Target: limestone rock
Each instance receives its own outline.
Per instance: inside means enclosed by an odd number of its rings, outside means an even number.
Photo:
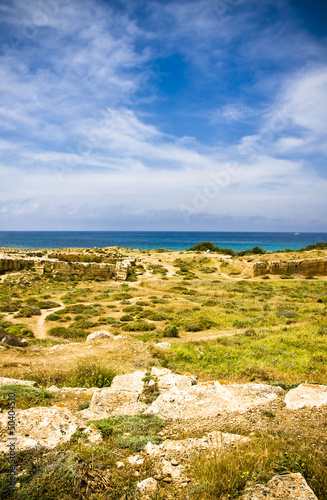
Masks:
[[[133,373],[122,375],[114,377],[111,385],[111,389],[116,390],[132,391],[133,392],[142,393],[144,387],[144,383],[143,379],[146,373],[146,370],[139,370]]]
[[[317,500],[316,496],[300,473],[292,473],[294,474],[277,475],[265,485],[257,485],[254,487],[247,493],[241,497],[241,500],[286,500],[284,499],[293,500]]]
[[[18,337],[15,336],[7,333],[5,331],[1,326],[0,328],[0,343],[4,345],[12,346],[17,347],[26,347],[28,346],[28,342],[26,339]]]
[[[190,375],[181,375],[172,373],[171,370],[166,369],[162,368],[163,369],[153,367],[151,371],[151,375],[157,377],[158,381],[158,387],[160,392],[176,389],[181,390],[188,390],[192,385],[196,384],[196,378]]]
[[[136,456],[132,456],[128,457],[128,462],[130,465],[135,467],[143,465],[144,461],[144,459],[139,455],[134,455]]]
[[[83,431],[86,436],[88,441],[92,444],[98,445],[96,444],[101,444],[103,440],[101,432],[98,430],[94,424],[91,424]]]
[[[20,410],[16,411],[16,431],[17,439],[16,443],[17,449],[22,450],[27,448],[44,447],[49,449],[54,448],[57,444],[67,442],[77,429],[77,421],[73,414],[66,408],[61,405],[57,405],[49,408],[45,407],[32,408],[25,410]],[[0,415],[0,433],[1,437],[0,444],[0,451],[8,452],[8,447],[6,446],[8,415],[5,413]]]
[[[114,337],[114,335],[107,331],[103,330],[102,330],[90,334],[89,336],[88,334],[86,341],[89,342],[95,340],[107,338],[108,339],[113,339]]]
[[[185,458],[190,457],[193,453],[198,452],[202,453],[206,451],[215,450],[230,446],[242,442],[248,441],[249,438],[234,434],[218,432],[206,433],[202,438],[189,438],[181,440],[167,440],[157,446],[149,441],[144,450],[148,455],[156,459],[157,468],[160,472],[160,476],[169,477],[173,481],[180,484],[187,480],[185,476]]]
[[[137,489],[140,493],[144,495],[149,494],[154,494],[156,493],[158,488],[158,484],[156,480],[154,478],[150,477],[138,483],[137,484]]]
[[[298,274],[306,276],[309,275],[327,275],[327,258],[314,258],[312,259],[308,259],[284,261],[258,262],[254,263],[253,268],[253,272],[254,276],[258,276],[266,274],[278,275],[287,274]]]
[[[69,395],[78,397],[82,395],[86,395],[87,396],[92,397],[94,392],[97,388],[89,388],[75,387],[77,388],[65,387],[59,388],[55,386],[50,387],[45,390],[50,393],[58,395],[62,395],[64,397],[69,396]]]
[[[110,416],[121,415],[135,415],[145,411],[147,407],[146,405],[138,401],[140,393],[113,389],[112,387],[95,390],[89,408],[78,412],[79,417],[85,420],[97,420],[102,418],[106,418]]]
[[[171,347],[171,344],[166,342],[158,342],[160,343],[156,343],[155,346],[160,348],[163,349],[167,349]]]
[[[37,382],[33,381],[23,380],[6,378],[4,377],[0,377],[0,386],[9,385],[20,385],[33,387],[37,387]]]
[[[285,392],[279,387],[275,387],[263,384],[238,384],[219,382],[208,382],[197,385],[193,385],[190,389],[181,391],[177,390],[166,391],[157,398],[148,409],[146,413],[157,414],[163,418],[170,418],[175,419],[180,418],[213,417],[219,414],[223,411],[227,412],[236,411],[244,411],[269,402],[275,399],[279,395]]]
[[[177,457],[180,461],[185,455],[189,455],[194,452],[209,449],[218,449],[239,443],[248,441],[250,439],[236,434],[225,433],[216,431],[205,434],[202,438],[188,438],[181,440],[174,440],[166,439],[163,443],[156,445],[150,442],[147,444],[144,451],[149,455],[153,457],[163,457],[175,466],[179,464],[175,462]]]
[[[287,393],[285,397],[285,401],[287,408],[294,410],[301,408],[305,406],[312,407],[318,407],[327,404],[327,386],[323,385],[304,384],[300,384],[297,388],[291,390]]]

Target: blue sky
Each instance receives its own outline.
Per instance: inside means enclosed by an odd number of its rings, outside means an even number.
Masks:
[[[327,231],[327,140],[327,5],[318,0],[168,0],[164,1],[48,0],[1,0],[0,8],[0,230],[142,230]]]

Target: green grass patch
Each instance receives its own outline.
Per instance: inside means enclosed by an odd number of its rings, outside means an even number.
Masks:
[[[110,438],[118,448],[128,448],[136,452],[141,451],[149,441],[156,444],[160,443],[162,439],[157,433],[163,428],[165,424],[163,420],[156,416],[140,414],[133,416],[116,416],[96,421],[91,421],[88,423],[93,423],[99,430],[104,438],[106,439]],[[123,435],[127,433],[130,435]]]
[[[6,385],[0,387],[0,410],[3,411],[8,409],[8,396],[11,392],[15,394],[15,401],[16,409],[26,409],[31,407],[42,406],[50,406],[52,402],[52,396],[41,388],[25,386],[21,385]]]
[[[235,448],[214,452],[204,460],[203,454],[194,458],[191,466],[194,482],[190,489],[193,494],[193,498],[206,499],[217,499],[236,498],[248,488],[258,483],[265,483],[277,474],[283,474],[287,472],[297,472],[302,474],[315,492],[319,499],[327,500],[327,460],[325,451],[322,445],[314,447],[309,443],[283,438],[253,438],[249,442],[239,445]]]
[[[70,387],[84,387],[88,388],[95,387],[109,387],[113,379],[117,374],[114,369],[108,367],[104,364],[86,358],[78,361],[73,369],[65,375],[62,385]]]
[[[306,382],[327,384],[327,358],[326,354],[327,344],[327,336],[320,334],[322,328],[317,325],[309,328],[297,327],[275,330],[258,331],[254,330],[248,330],[243,334],[220,338],[214,341],[200,342],[191,342],[180,344],[173,344],[168,354],[163,351],[156,353],[162,365],[179,372],[190,372],[198,375],[209,374],[214,378],[220,378],[249,381],[253,381],[289,383],[297,383]]]

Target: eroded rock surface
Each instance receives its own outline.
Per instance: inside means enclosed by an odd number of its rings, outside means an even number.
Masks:
[[[327,275],[327,258],[315,258],[313,259],[308,259],[284,261],[270,261],[258,262],[254,263],[253,268],[253,272],[254,276],[259,276],[267,274],[277,275],[288,274],[298,274],[306,276],[311,275]]]
[[[275,387],[263,384],[237,384],[220,382],[216,381],[192,386],[187,390],[171,390],[163,393],[153,402],[146,412],[159,415],[163,418],[178,419],[176,418],[213,417],[225,411],[229,412],[234,411],[245,411],[250,408],[265,404],[273,400],[285,392],[279,387]]]
[[[102,330],[90,334],[89,336],[88,334],[86,341],[88,342],[100,339],[105,339],[103,338],[112,339],[114,338],[114,335],[108,331]]]
[[[172,373],[169,369],[153,367],[150,375],[157,378],[159,391],[162,392],[175,389],[180,390],[187,390],[196,384],[196,380],[194,376],[188,375],[181,375]]]
[[[125,415],[135,415],[143,412],[147,409],[147,405],[139,401],[139,392],[133,392],[120,390],[116,390],[112,388],[105,388],[103,389],[97,389],[94,393],[89,408],[78,412],[79,417],[84,420],[95,420],[110,417],[108,416]]]
[[[303,477],[300,473],[280,475],[276,476],[265,485],[257,485],[250,489],[252,490],[241,497],[242,500],[317,500],[316,496]]]
[[[164,477],[170,478],[175,482],[181,483],[187,480],[185,473],[185,466],[187,461],[194,453],[225,448],[236,445],[238,443],[246,441],[250,439],[239,435],[219,432],[206,433],[202,438],[189,438],[181,440],[166,440],[158,446],[150,442],[145,447],[145,453],[156,459],[158,473]]]
[[[305,406],[312,407],[318,407],[323,405],[327,405],[327,386],[321,385],[305,384],[301,384],[296,388],[291,390],[287,393],[285,397],[285,401],[287,408],[294,410],[301,408]]]
[[[77,421],[75,416],[61,404],[48,408],[44,407],[32,408],[25,410],[20,410],[16,411],[15,419],[17,440],[16,445],[17,449],[22,450],[32,448],[43,447],[49,449],[54,448],[57,444],[67,442],[77,429]],[[8,432],[7,428],[8,420],[7,412],[0,415],[0,451],[8,452],[7,442]]]
[[[5,331],[1,326],[0,329],[0,343],[4,345],[12,346],[17,347],[24,347],[24,348],[28,346],[28,342],[26,339],[18,337],[15,336],[7,333]]]
[[[21,385],[25,386],[36,387],[37,385],[38,384],[34,381],[23,380],[7,378],[5,377],[0,377],[0,386],[9,385]]]
[[[132,391],[133,392],[142,393],[144,386],[144,382],[143,380],[146,374],[146,369],[142,370],[139,370],[133,373],[129,374],[122,375],[114,377],[111,385],[111,389],[114,390]]]

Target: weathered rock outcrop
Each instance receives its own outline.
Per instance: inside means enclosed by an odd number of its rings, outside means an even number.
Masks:
[[[265,485],[256,485],[247,493],[240,498],[243,500],[282,500],[286,499],[293,500],[317,500],[316,496],[300,473],[292,473],[294,474],[277,475]]]
[[[304,383],[293,389],[288,392],[285,397],[285,401],[287,408],[295,410],[301,408],[305,406],[310,407],[319,407],[323,405],[327,405],[327,386],[322,385],[306,384]]]
[[[115,279],[124,281],[130,273],[135,260],[129,260],[119,256],[112,258],[110,262],[83,262],[79,261],[75,262],[56,259],[52,258],[36,257],[25,257],[18,254],[12,254],[8,255],[2,254],[0,257],[0,274],[8,272],[34,268],[39,274],[48,273],[69,276],[77,275],[86,278]]]
[[[93,332],[93,333],[88,335],[86,341],[89,342],[94,341],[92,340],[97,340],[106,338],[107,339],[113,339],[114,337],[114,335],[109,332],[108,332],[104,330],[100,330],[102,331]]]
[[[25,339],[14,336],[5,332],[5,331],[1,326],[0,329],[0,344],[9,345],[7,346],[23,347],[27,347],[29,342]]]
[[[33,381],[24,380],[14,379],[4,377],[0,377],[0,386],[9,385],[20,385],[32,387],[37,387],[37,382]]]
[[[327,259],[321,258],[315,258],[313,259],[309,259],[286,261],[274,261],[258,262],[254,263],[253,268],[253,272],[254,276],[261,276],[267,274],[277,275],[290,274],[298,274],[306,276],[313,275],[327,275]]]
[[[268,403],[276,398],[284,392],[280,387],[275,387],[263,384],[253,384],[255,383],[241,384],[226,383],[215,381],[192,386],[187,390],[172,390],[163,392],[152,404],[145,413],[156,414],[165,419],[177,419],[202,418],[214,417],[223,412],[244,411],[254,407]]]
[[[73,434],[78,428],[76,418],[69,410],[61,405],[58,405],[50,408],[42,407],[16,411],[15,419],[17,438],[16,445],[18,450],[30,449],[38,447],[43,447],[49,449],[54,448],[57,444],[67,442]],[[0,451],[8,452],[7,441],[8,432],[7,434],[8,415],[5,413],[0,415]]]

